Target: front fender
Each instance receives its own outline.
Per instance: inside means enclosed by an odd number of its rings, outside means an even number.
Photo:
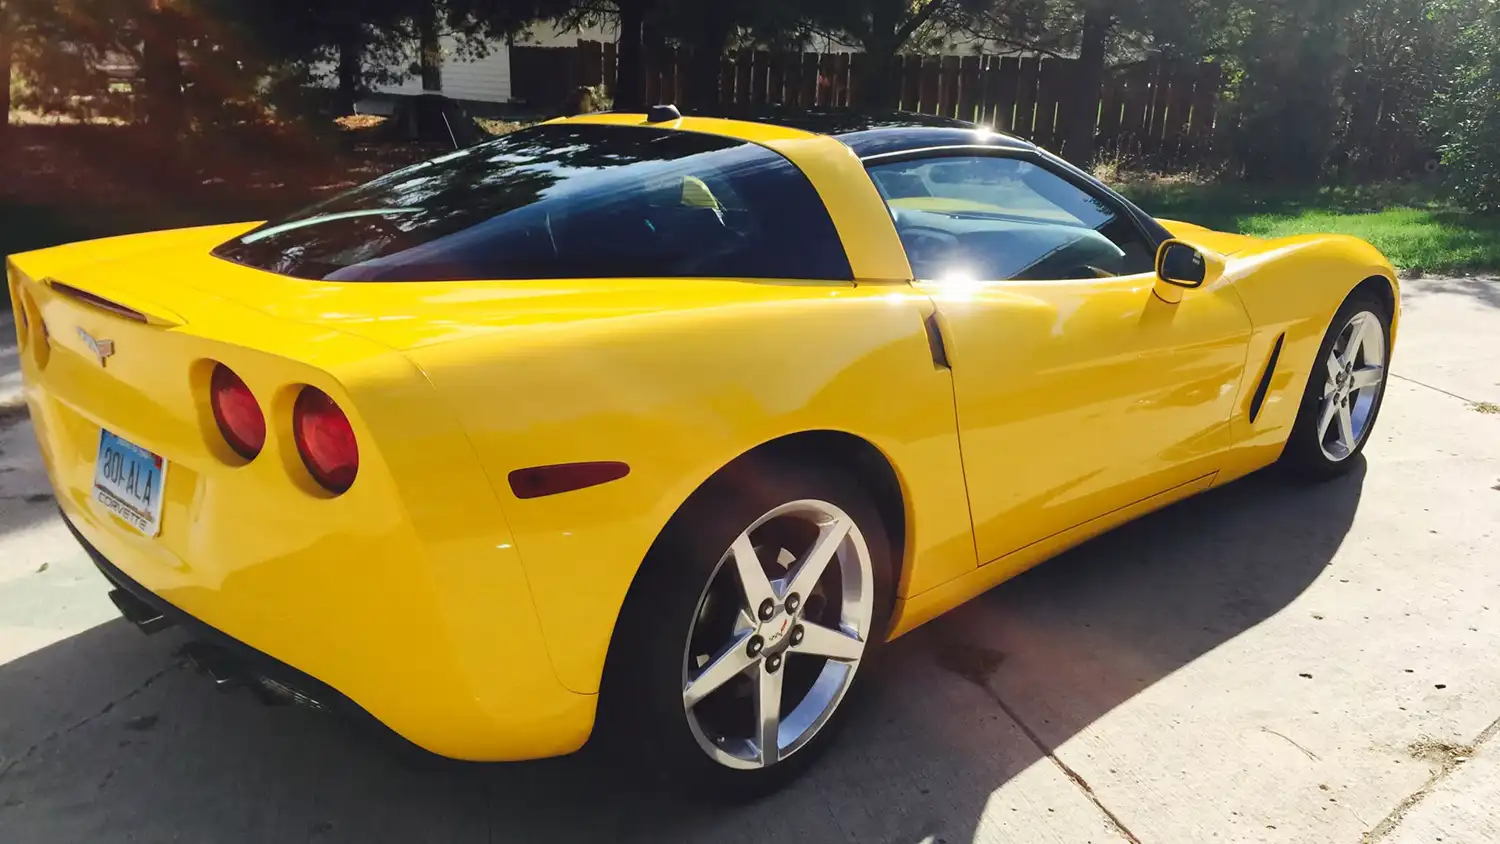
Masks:
[[[1394,344],[1400,313],[1400,295],[1396,269],[1375,247],[1360,239],[1342,235],[1307,235],[1258,242],[1228,258],[1224,279],[1239,293],[1254,327],[1247,353],[1246,382],[1241,391],[1241,413],[1236,414],[1236,440],[1242,445],[1221,478],[1228,480],[1276,459],[1290,434],[1317,352],[1335,313],[1354,288],[1375,277],[1387,284],[1393,303],[1391,338]],[[1278,338],[1283,340],[1259,415],[1251,422],[1248,411],[1250,397],[1269,362]]]
[[[597,692],[616,618],[639,565],[662,528],[691,493],[722,467],[761,443],[798,431],[838,430],[866,439],[889,458],[902,485],[907,509],[907,559],[899,589],[904,594],[927,588],[976,567],[959,451],[950,373],[933,362],[923,324],[932,304],[908,286],[805,284],[670,280],[640,302],[599,298],[597,309],[576,311],[560,322],[538,319],[409,352],[459,417],[510,522],[558,677],[573,692]],[[628,476],[612,483],[542,498],[518,499],[508,485],[508,473],[525,467],[581,461],[620,461],[630,465]]]

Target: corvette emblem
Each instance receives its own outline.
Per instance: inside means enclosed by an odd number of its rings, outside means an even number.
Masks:
[[[97,359],[101,367],[106,366],[107,359],[113,355],[115,350],[113,341],[106,339],[97,339],[92,336],[81,327],[76,330],[79,336]]]

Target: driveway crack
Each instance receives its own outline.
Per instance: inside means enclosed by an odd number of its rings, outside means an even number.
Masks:
[[[1110,808],[1104,804],[1084,777],[1064,761],[1024,722],[1016,711],[995,691],[987,685],[983,686],[992,699],[1021,730],[1027,737],[1085,796],[1105,817],[1117,833],[1131,844],[1141,844],[1140,840]]]
[[[1366,832],[1361,839],[1361,844],[1372,844],[1383,839],[1396,829],[1408,813],[1417,805],[1482,745],[1500,732],[1500,717],[1491,722],[1469,745],[1437,748],[1444,752],[1428,755],[1437,755],[1440,760],[1439,767],[1422,787],[1405,798],[1373,828]]]
[[[990,684],[990,677],[1004,659],[1003,654],[985,649],[961,645],[949,645],[938,652],[937,661],[941,667],[954,673],[982,689],[1033,744],[1065,777],[1071,781],[1100,812],[1119,836],[1132,844],[1141,844],[1140,840],[1110,808],[1104,804],[1084,777],[1059,757]]]
[[[1421,387],[1441,393],[1460,400],[1472,405],[1478,402],[1457,394],[1406,376],[1401,375],[1392,371],[1389,376]]]
[[[147,689],[178,666],[170,665],[151,675],[130,691],[108,702],[98,711],[82,718],[73,724],[53,731],[44,736],[0,767],[0,779],[4,778],[9,772],[25,762],[42,747],[85,726],[112,711],[115,707],[128,701]]]

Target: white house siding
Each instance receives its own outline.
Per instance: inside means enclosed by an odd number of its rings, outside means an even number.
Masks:
[[[503,41],[493,42],[486,56],[478,59],[468,59],[457,56],[456,39],[445,35],[440,41],[445,57],[442,72],[443,88],[442,93],[454,99],[487,102],[506,103],[512,99],[511,67],[508,45]],[[577,46],[578,40],[615,41],[614,28],[563,31],[546,24],[539,24],[529,33],[516,39],[516,43],[528,46],[563,47]],[[397,85],[376,86],[375,93],[398,94],[422,94],[422,85],[419,77],[410,77]],[[362,111],[377,110],[389,107],[376,103],[365,103],[360,106]],[[331,64],[326,69],[332,71]]]
[[[456,42],[450,35],[440,39],[444,56],[442,71],[443,94],[454,99],[505,103],[511,99],[510,60],[506,44],[495,43],[486,56],[473,60],[456,57]],[[420,77],[409,77],[399,84],[375,87],[377,93],[404,94],[419,94],[423,91]]]
[[[598,27],[591,27],[579,30],[563,30],[544,23],[532,27],[531,31],[515,39],[516,44],[526,46],[555,47],[573,47],[580,40],[607,42],[617,42],[617,31],[614,26]]]

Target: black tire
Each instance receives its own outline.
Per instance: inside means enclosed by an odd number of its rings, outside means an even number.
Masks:
[[[848,715],[861,677],[867,676],[887,630],[895,596],[890,536],[871,497],[849,476],[836,470],[752,458],[732,467],[699,490],[673,518],[653,546],[633,584],[612,640],[601,696],[598,737],[603,748],[635,775],[654,776],[671,786],[731,800],[750,799],[778,789],[806,769],[830,743]],[[727,550],[743,531],[780,505],[808,499],[831,503],[853,519],[869,551],[873,607],[864,653],[831,716],[807,743],[774,764],[751,770],[734,769],[712,758],[695,737],[683,701],[683,676],[689,635]],[[810,658],[787,654],[782,670],[791,684],[792,661]],[[758,667],[742,677],[757,676]]]
[[[1375,292],[1365,288],[1358,288],[1350,294],[1332,320],[1312,365],[1297,417],[1278,466],[1294,477],[1309,481],[1326,481],[1346,473],[1356,464],[1374,429],[1385,394],[1389,376],[1391,311],[1388,306]],[[1318,428],[1325,386],[1328,382],[1326,362],[1345,328],[1361,312],[1372,313],[1379,323],[1384,345],[1384,371],[1368,413],[1368,422],[1359,434],[1354,448],[1336,459],[1323,451],[1324,439]]]

